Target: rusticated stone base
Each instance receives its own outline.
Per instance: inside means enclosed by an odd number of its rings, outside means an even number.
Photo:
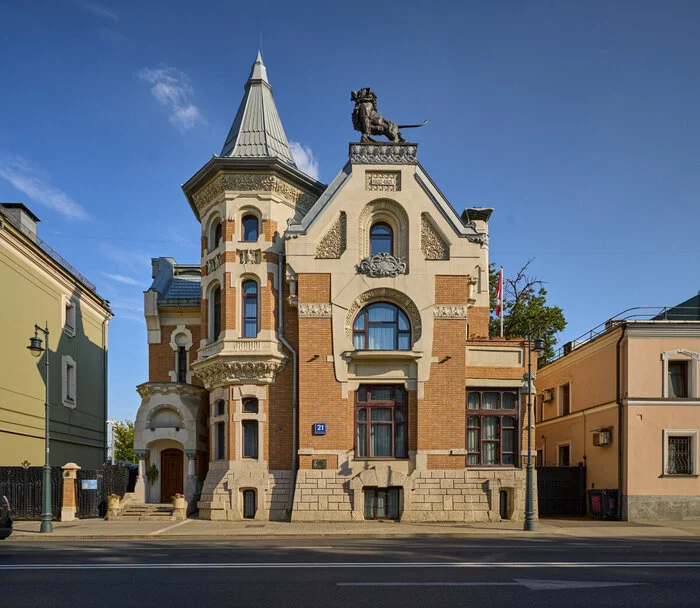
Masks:
[[[298,472],[292,516],[292,521],[358,521],[364,519],[364,487],[398,487],[402,488],[401,521],[414,522],[466,522],[501,521],[501,489],[506,492],[506,520],[519,521],[524,520],[525,500],[525,470],[431,470],[415,471],[409,476],[386,465],[377,465],[358,474],[343,476],[334,471],[302,470]]]
[[[622,518],[630,521],[651,520],[700,520],[700,497],[683,495],[666,496],[662,495],[630,495],[622,497]]]

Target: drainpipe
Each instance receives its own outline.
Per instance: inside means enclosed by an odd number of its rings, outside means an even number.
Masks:
[[[102,336],[103,358],[103,420],[107,421],[108,397],[108,357],[107,334],[107,326],[110,317],[108,316],[102,321]],[[106,422],[103,426],[104,430],[105,443],[104,452],[104,460],[106,463],[108,452],[108,439],[107,435]]]
[[[298,404],[297,391],[297,353],[295,350],[284,337],[283,314],[284,297],[283,296],[283,282],[285,254],[280,251],[278,259],[278,314],[279,324],[278,333],[281,343],[292,353],[293,365],[292,392],[292,460],[291,464],[292,476],[287,511],[291,515],[293,505],[297,474],[297,408]]]
[[[618,408],[618,499],[617,517],[621,519],[622,511],[622,500],[624,476],[623,468],[624,462],[623,437],[623,432],[624,416],[621,389],[622,389],[621,376],[621,345],[626,333],[626,323],[622,328],[621,335],[617,342],[616,351],[616,400]]]

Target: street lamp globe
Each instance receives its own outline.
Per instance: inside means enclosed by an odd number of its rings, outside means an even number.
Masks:
[[[538,338],[534,339],[533,351],[537,354],[538,358],[541,356],[545,349],[545,343],[544,339],[538,337]]]
[[[42,346],[42,340],[36,335],[30,339],[30,343],[27,349],[31,351],[32,356],[36,357],[40,357],[44,350]]]

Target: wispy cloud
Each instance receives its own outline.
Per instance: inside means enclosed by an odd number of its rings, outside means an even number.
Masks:
[[[318,161],[310,147],[294,141],[290,141],[290,148],[298,168],[305,173],[314,179],[318,180],[319,174]]]
[[[135,286],[140,286],[144,284],[130,277],[120,274],[115,274],[105,272],[101,273],[108,278],[119,283]]]
[[[82,1],[77,4],[86,11],[98,17],[116,22],[119,22],[119,16],[115,11],[108,7],[95,2]]]
[[[128,249],[117,247],[107,241],[100,243],[100,250],[103,255],[114,262],[122,272],[126,272],[147,278],[151,276],[150,268],[151,264],[151,257],[146,253],[140,250]],[[116,273],[122,276],[127,276],[121,273]]]
[[[20,156],[16,155],[7,157],[0,157],[0,176],[11,183],[14,188],[23,193],[32,201],[50,208],[70,219],[89,220],[90,217],[84,208],[67,194],[50,183],[49,175]]]
[[[143,299],[116,297],[111,299],[110,302],[112,309],[115,313],[115,318],[119,320],[129,321],[137,323],[145,323],[143,304]]]
[[[138,72],[138,76],[141,80],[153,85],[150,91],[160,104],[168,108],[170,122],[182,132],[193,127],[198,123],[206,123],[200,111],[191,101],[193,91],[188,75],[174,67],[166,67],[151,69],[144,69]]]

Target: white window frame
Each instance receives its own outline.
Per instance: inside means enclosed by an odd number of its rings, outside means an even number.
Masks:
[[[557,466],[573,466],[572,463],[573,459],[572,458],[572,441],[565,441],[556,443],[557,449]],[[569,465],[562,465],[560,460],[560,456],[559,449],[562,446],[568,446],[569,450]]]
[[[69,355],[65,355],[61,358],[62,363],[61,367],[62,371],[62,405],[69,408],[74,409],[77,407],[77,364]],[[71,379],[69,381],[69,366],[73,370]],[[72,394],[72,398],[68,397]]]
[[[70,337],[74,337],[76,333],[77,319],[77,299],[69,297],[63,297],[63,309],[62,313],[63,325],[63,332]]]
[[[685,430],[679,429],[663,429],[663,466],[662,475],[665,477],[685,477],[698,476],[698,429],[692,429]],[[687,474],[683,473],[679,474],[667,472],[668,462],[668,438],[675,436],[690,436],[691,440],[690,452],[692,460],[691,465],[691,473]]]
[[[698,398],[698,365],[700,358],[700,353],[689,351],[682,349],[677,349],[661,353],[662,365],[662,398],[669,398],[669,383],[668,379],[669,361],[687,361],[688,369],[688,398]]]

